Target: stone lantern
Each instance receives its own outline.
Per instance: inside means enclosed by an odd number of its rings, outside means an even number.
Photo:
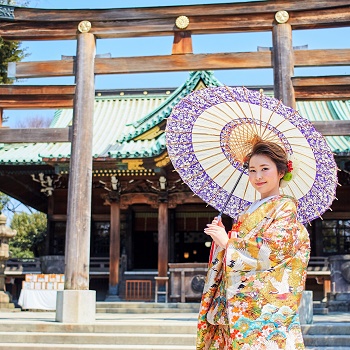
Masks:
[[[5,225],[6,223],[6,216],[1,213],[0,216],[0,309],[13,309],[14,305],[10,301],[9,295],[5,293],[5,263],[7,259],[8,261],[9,255],[9,239],[13,237],[17,234],[16,230],[13,230]]]

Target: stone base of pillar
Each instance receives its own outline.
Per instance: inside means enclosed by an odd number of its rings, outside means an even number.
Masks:
[[[21,311],[21,309],[15,307],[14,303],[10,302],[10,298],[9,298],[8,294],[3,291],[0,291],[0,311],[3,312]]]
[[[313,292],[311,291],[303,291],[301,302],[299,308],[299,313],[300,323],[303,324],[312,324],[313,322]]]
[[[66,290],[57,292],[56,311],[56,321],[64,323],[91,323],[95,322],[96,310],[96,291],[90,290]]]
[[[107,295],[105,301],[114,302],[122,301],[121,300],[119,296],[119,284],[112,286],[110,284],[109,289],[109,290]]]
[[[105,302],[119,302],[123,300],[117,295],[114,295],[108,294],[105,299]]]

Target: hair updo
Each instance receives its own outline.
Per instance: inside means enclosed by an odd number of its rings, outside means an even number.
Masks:
[[[283,148],[277,144],[272,142],[264,141],[258,141],[253,147],[251,152],[246,157],[248,164],[253,155],[263,155],[267,156],[276,164],[277,170],[280,174],[285,174],[288,170],[287,161],[288,163],[287,155]]]

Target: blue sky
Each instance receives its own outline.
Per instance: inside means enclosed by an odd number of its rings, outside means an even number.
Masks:
[[[256,51],[258,46],[272,47],[272,39],[270,31],[261,33],[243,33],[212,35],[198,35],[192,36],[194,53],[227,52],[243,52]],[[239,1],[204,0],[82,0],[32,0],[29,7],[66,9],[79,8],[112,8],[181,5],[237,2]],[[105,39],[97,41],[97,54],[109,53],[114,57],[142,56],[147,55],[166,55],[171,53],[173,37],[156,37],[155,38]],[[96,89],[109,89],[165,87],[176,87],[182,84],[188,77],[188,72],[170,73],[132,74],[96,76]],[[293,31],[293,46],[308,45],[308,49],[316,49],[327,48],[331,49],[342,48],[348,48],[345,38],[350,38],[350,27],[343,28],[315,30]],[[76,41],[25,41],[22,45],[30,55],[24,61],[60,60],[62,55],[74,56],[76,48]],[[228,85],[238,85],[253,86],[273,85],[273,74],[271,69],[261,69],[257,70],[215,70],[215,76],[222,82]],[[35,116],[43,116],[49,118],[53,116],[54,111],[37,110],[19,111],[5,110],[4,115],[9,117],[9,121],[4,125],[15,128],[19,120]],[[350,67],[330,67],[328,68],[300,68],[295,70],[295,75],[317,75],[350,74]],[[74,77],[55,78],[26,79],[15,83],[18,84],[74,84]]]

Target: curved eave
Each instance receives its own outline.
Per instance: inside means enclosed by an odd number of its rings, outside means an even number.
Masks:
[[[123,159],[132,158],[151,158],[160,155],[166,148],[165,133],[162,133],[158,138],[150,140],[144,140],[130,141],[117,144],[111,147],[107,152],[106,156],[113,158]]]

